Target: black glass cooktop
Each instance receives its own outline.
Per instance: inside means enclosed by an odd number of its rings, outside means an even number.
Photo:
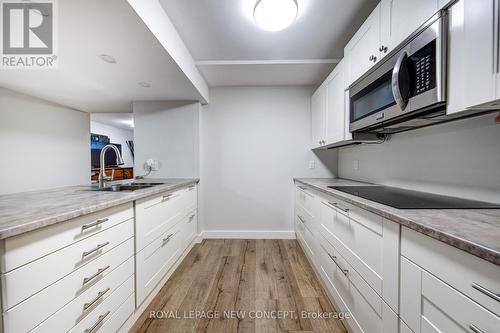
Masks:
[[[393,187],[381,186],[329,186],[329,188],[360,197],[389,206],[400,209],[500,209],[500,205],[498,204],[484,202],[464,199],[416,191],[402,189]]]

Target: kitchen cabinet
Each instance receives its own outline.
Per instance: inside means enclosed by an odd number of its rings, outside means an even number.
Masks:
[[[140,305],[162,280],[186,250],[193,240],[196,233],[196,225],[197,189],[194,184],[186,188],[161,194],[136,201],[136,303]]]
[[[450,7],[449,12],[450,22],[449,26],[448,61],[448,99],[447,114],[453,114],[476,109],[498,109],[499,105],[496,100],[500,99],[499,59],[498,50],[499,39],[498,10],[498,0],[484,0],[480,1],[470,0],[459,0]]]
[[[348,84],[350,85],[366,72],[376,63],[380,60],[380,14],[381,6],[379,3],[345,47],[344,52],[345,58],[347,59],[346,66],[346,73],[348,76]]]
[[[435,332],[433,333],[448,332],[466,333],[473,332],[497,332],[500,325],[500,317],[487,310],[464,295],[407,259],[403,257],[401,261],[401,317],[414,333]]]
[[[398,316],[399,304],[399,291],[400,225],[336,198],[331,197],[300,184],[295,188],[295,225],[297,238],[318,275],[322,280],[335,304],[343,311],[351,313],[351,317],[345,320],[352,332],[397,332],[400,325]]]
[[[491,263],[441,242],[412,230],[407,228],[402,228],[401,255],[406,258],[448,285],[484,308],[500,316],[500,301],[492,294],[500,294],[500,266]],[[491,293],[486,292],[488,289]]]
[[[326,83],[327,97],[326,109],[325,126],[325,137],[326,145],[336,142],[343,141],[345,138],[344,128],[345,120],[344,95],[344,62],[340,61],[324,83]]]
[[[347,80],[348,86],[352,84],[408,37],[437,12],[439,7],[439,0],[422,0],[418,1],[410,0],[382,0],[373,11],[347,44],[344,50],[344,55],[347,60],[346,69]]]
[[[114,298],[118,291],[127,297],[134,293],[134,225],[133,204],[129,203],[27,233],[5,239],[2,245],[1,271],[3,316],[3,332],[66,332],[80,323],[90,324],[80,331],[92,326],[94,317],[98,317],[102,313],[96,308]],[[122,303],[121,299],[116,303],[111,302],[104,310],[108,315],[101,321],[105,322],[114,315]],[[132,312],[129,306],[125,317],[131,316]],[[115,324],[121,326],[123,321]]]
[[[112,332],[125,331],[144,310],[147,305],[145,301],[181,260],[195,240],[197,232],[197,188],[195,183],[183,187],[96,212],[1,240],[0,276],[2,304],[2,323],[1,332],[80,332],[95,331]]]
[[[381,36],[381,43],[379,49],[381,59],[395,48],[438,11],[438,0],[381,0],[380,28]]]
[[[312,96],[311,108],[312,120],[312,149],[317,148],[345,140],[346,135],[345,130],[346,117],[345,110],[345,90],[344,92],[345,82],[344,74],[345,64],[342,60]]]
[[[326,87],[323,83],[314,93],[311,99],[312,133],[312,143],[311,145],[312,149],[320,147],[324,144],[325,140],[325,128],[326,110],[326,106],[327,92]]]

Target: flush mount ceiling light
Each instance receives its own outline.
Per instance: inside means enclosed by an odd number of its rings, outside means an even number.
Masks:
[[[112,63],[113,64],[117,63],[116,59],[113,57],[107,54],[102,54],[98,56],[104,61],[108,63]]]
[[[256,4],[254,10],[254,20],[263,30],[270,31],[279,31],[284,29],[291,25],[297,17],[298,11],[298,5],[296,0],[259,0]]]

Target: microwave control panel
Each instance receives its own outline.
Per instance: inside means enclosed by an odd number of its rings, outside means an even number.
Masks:
[[[432,89],[436,87],[435,74],[435,59],[436,55],[435,50],[435,41],[433,41],[420,50],[410,57],[412,62],[415,76],[413,84],[414,83],[413,96],[421,94]]]

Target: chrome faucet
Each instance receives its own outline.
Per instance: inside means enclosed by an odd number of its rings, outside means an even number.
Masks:
[[[120,152],[116,146],[111,144],[107,144],[101,151],[100,156],[100,162],[99,183],[99,188],[101,188],[106,187],[107,183],[107,181],[111,180],[111,177],[107,177],[105,174],[105,156],[106,152],[110,149],[114,150],[116,154],[116,159],[117,165],[123,165],[124,163],[123,159],[120,153]]]

